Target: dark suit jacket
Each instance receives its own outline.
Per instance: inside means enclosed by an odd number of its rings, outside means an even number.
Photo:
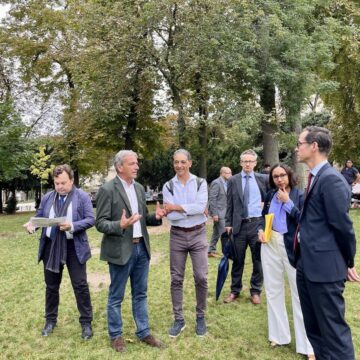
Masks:
[[[354,258],[356,250],[356,241],[352,223],[348,213],[351,197],[350,189],[343,176],[339,173],[327,163],[320,170],[314,179],[308,195],[305,199],[302,213],[300,217],[300,246],[303,271],[307,278],[313,282],[334,282],[346,279],[347,273],[347,267],[354,267]]]
[[[129,260],[133,250],[133,245],[132,241],[133,235],[133,226],[123,229],[120,228],[120,220],[124,208],[126,211],[126,218],[132,215],[130,204],[124,188],[120,179],[116,176],[114,179],[104,184],[99,190],[96,199],[97,208],[96,221],[96,227],[98,231],[104,234],[101,245],[100,259],[114,264],[121,265],[126,264]],[[149,225],[161,225],[162,221],[156,219],[155,214],[149,215],[146,204],[144,187],[135,181],[135,189],[137,197],[139,213],[142,216],[140,220],[142,233],[147,251],[150,259],[150,248],[149,237],[146,226]]]
[[[91,253],[86,230],[92,227],[95,222],[91,200],[88,194],[82,190],[75,188],[72,203],[73,224],[74,230],[73,235],[76,254],[78,259],[81,264],[85,263],[91,256]],[[37,211],[36,216],[39,217],[49,217],[50,210],[53,204],[56,193],[55,191],[51,191],[42,198],[40,206]],[[46,233],[46,228],[42,228],[42,231],[40,239],[38,257],[38,261],[42,260],[45,243]]]
[[[213,180],[210,186],[209,191],[209,215],[212,216],[219,216],[220,220],[225,218],[226,211],[227,197],[223,182],[222,183],[221,177],[218,178],[214,180]]]
[[[228,182],[227,197],[227,207],[225,219],[225,227],[233,227],[233,234],[235,235],[239,233],[243,217],[243,213],[244,209],[243,204],[243,195],[241,173],[238,173],[230,178]],[[260,190],[262,202],[264,201],[266,193],[269,189],[268,179],[268,175],[254,173],[258,185]]]
[[[294,242],[294,238],[300,215],[300,210],[302,209],[304,201],[304,195],[302,191],[296,188],[292,188],[290,192],[289,197],[294,202],[294,206],[290,214],[287,213],[286,220],[288,232],[284,234],[284,244],[286,249],[290,264],[295,267],[294,248],[293,250]],[[271,189],[267,194],[265,198],[264,206],[263,211],[263,216],[267,215],[269,210],[270,204],[277,189]]]

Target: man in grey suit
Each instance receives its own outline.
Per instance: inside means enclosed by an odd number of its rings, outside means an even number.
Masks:
[[[257,154],[252,150],[245,150],[240,157],[241,173],[235,175],[229,179],[227,194],[227,209],[225,219],[225,229],[228,233],[233,232],[236,255],[233,262],[232,271],[231,293],[225,298],[224,303],[231,303],[237,299],[242,288],[242,278],[247,246],[250,246],[252,256],[253,270],[251,278],[250,297],[251,302],[255,305],[260,304],[260,295],[263,282],[263,278],[260,255],[261,244],[258,240],[258,229],[263,226],[262,207],[266,193],[269,189],[268,179],[268,175],[260,174],[253,171],[257,163]]]
[[[147,288],[150,254],[150,248],[149,237],[146,225],[161,225],[161,219],[166,213],[157,202],[156,214],[148,214],[143,186],[135,181],[139,168],[136,152],[128,150],[122,150],[116,154],[114,164],[117,174],[114,179],[104,184],[99,190],[96,200],[97,208],[96,229],[104,234],[101,245],[101,260],[108,261],[111,281],[109,290],[107,310],[108,329],[112,348],[119,353],[125,351],[125,342],[122,336],[123,328],[121,313],[121,305],[124,298],[127,281],[130,277],[133,315],[137,329],[136,334],[140,341],[154,347],[161,347],[161,342],[151,335],[148,321],[147,302]]]
[[[209,214],[213,220],[213,232],[208,250],[208,257],[219,257],[216,253],[216,245],[220,236],[225,230],[225,218],[227,202],[227,184],[229,179],[232,175],[232,170],[228,167],[222,167],[220,171],[220,176],[211,183],[209,191]]]

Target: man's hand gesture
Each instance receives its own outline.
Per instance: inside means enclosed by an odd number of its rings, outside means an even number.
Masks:
[[[127,218],[125,209],[123,209],[122,215],[120,221],[120,226],[123,230],[124,229],[132,225],[136,222],[141,218],[141,215],[137,213],[134,214]]]
[[[160,204],[157,200],[156,207],[155,215],[157,220],[158,218],[158,220],[162,218],[167,215],[167,212],[164,206],[164,208],[161,208]]]

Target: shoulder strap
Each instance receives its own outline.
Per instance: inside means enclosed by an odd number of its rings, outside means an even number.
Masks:
[[[169,191],[172,196],[174,195],[174,187],[172,179],[170,180],[166,183],[166,187],[168,191]]]
[[[204,179],[199,177],[196,177],[197,187],[197,192],[198,192],[200,188],[202,183],[203,183]]]
[[[166,183],[166,187],[168,191],[169,191],[172,196],[174,195],[174,185],[172,179]],[[197,192],[199,191],[200,187],[204,180],[203,178],[197,177],[196,178],[197,188]]]

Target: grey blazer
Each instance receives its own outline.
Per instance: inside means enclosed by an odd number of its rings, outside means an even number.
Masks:
[[[238,234],[240,230],[243,217],[244,208],[243,203],[243,195],[241,173],[238,173],[229,179],[227,193],[227,206],[225,220],[225,227],[232,227],[234,235]],[[256,173],[254,173],[261,195],[261,199],[263,203],[266,195],[269,189],[268,175]]]
[[[209,191],[209,215],[212,216],[219,216],[220,220],[225,218],[227,202],[227,197],[225,189],[223,182],[219,176],[217,179],[213,180],[210,186]]]
[[[96,227],[98,231],[104,234],[102,239],[101,248],[100,259],[114,264],[121,265],[126,264],[129,260],[133,250],[133,245],[132,241],[133,235],[133,226],[123,229],[120,228],[120,221],[122,213],[125,208],[127,218],[132,215],[130,204],[124,188],[120,179],[116,176],[114,179],[104,184],[99,190],[96,199],[97,208],[96,215]],[[145,194],[143,186],[135,181],[135,187],[138,203],[139,214],[142,216],[140,220],[142,233],[147,251],[150,259],[150,249],[149,236],[147,230],[147,225],[161,225],[162,220],[157,220],[154,214],[149,214],[146,205]]]

